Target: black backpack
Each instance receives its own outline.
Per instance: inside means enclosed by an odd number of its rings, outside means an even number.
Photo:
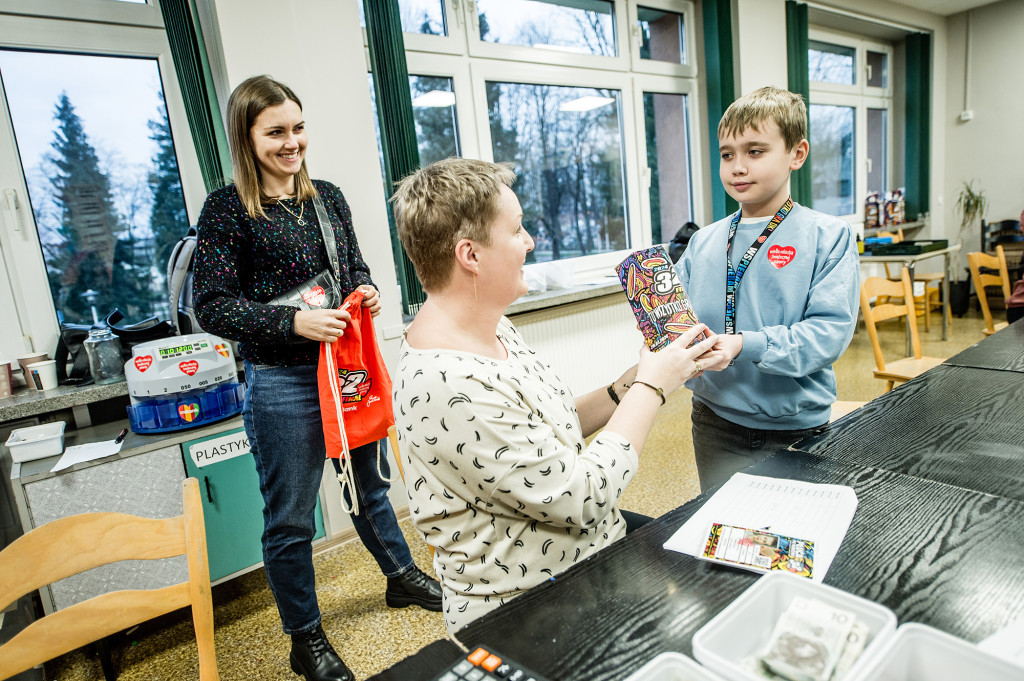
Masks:
[[[183,335],[203,332],[195,314],[193,297],[194,255],[197,244],[197,228],[191,225],[186,234],[174,246],[168,259],[167,272],[168,300],[171,312],[171,318],[177,334]]]
[[[678,262],[686,248],[690,239],[699,229],[696,223],[692,222],[687,222],[680,228],[669,243],[668,247],[670,257],[673,263]]]

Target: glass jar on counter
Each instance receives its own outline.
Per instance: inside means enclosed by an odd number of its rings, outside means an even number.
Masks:
[[[108,384],[125,380],[124,371],[124,363],[122,358],[120,340],[109,328],[91,329],[89,335],[84,341],[83,345],[87,355],[91,374],[96,384]]]

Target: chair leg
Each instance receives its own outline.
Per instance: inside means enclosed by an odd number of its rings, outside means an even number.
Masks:
[[[105,637],[96,641],[97,652],[105,681],[117,681],[118,675],[114,669],[111,653],[111,647],[109,637]]]
[[[895,381],[891,380],[887,382],[887,386],[885,392],[888,392],[892,390],[894,386],[895,382]]]

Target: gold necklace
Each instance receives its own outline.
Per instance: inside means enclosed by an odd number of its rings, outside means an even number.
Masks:
[[[304,226],[307,224],[303,219],[304,205],[304,201],[300,206],[300,211],[297,215],[291,210],[278,198],[277,201],[280,206],[287,212],[297,219],[298,226]]]

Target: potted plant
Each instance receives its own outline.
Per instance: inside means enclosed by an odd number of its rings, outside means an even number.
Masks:
[[[969,306],[970,283],[968,279],[960,280],[959,273],[965,271],[964,263],[966,256],[963,249],[965,234],[972,230],[977,222],[983,219],[988,207],[988,201],[983,189],[975,189],[973,179],[969,182],[963,182],[955,203],[955,211],[961,220],[956,242],[962,246],[958,256],[958,267],[954,273],[956,281],[950,281],[950,304],[952,313],[960,317],[965,314]]]

